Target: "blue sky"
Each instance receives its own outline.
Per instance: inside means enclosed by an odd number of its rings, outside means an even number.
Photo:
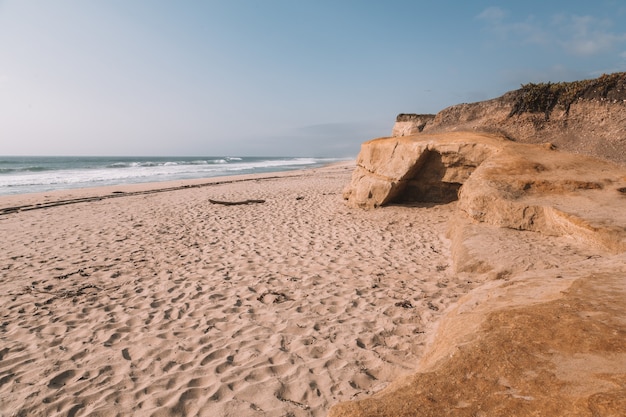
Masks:
[[[0,0],[0,155],[188,155],[356,156],[363,140],[389,135],[397,113],[434,113],[451,105],[496,97],[527,82],[564,81],[597,77],[603,73],[626,71],[626,4],[622,0],[570,1],[464,1],[232,0],[216,1],[100,0]]]

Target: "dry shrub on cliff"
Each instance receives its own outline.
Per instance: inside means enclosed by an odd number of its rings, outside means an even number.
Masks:
[[[568,114],[571,104],[578,100],[621,101],[626,101],[626,72],[621,73],[605,74],[596,79],[569,82],[549,83],[531,83],[525,84],[514,94],[515,102],[508,117],[525,113],[545,113],[545,120],[549,120],[550,115],[554,108],[558,105],[564,108],[566,114]]]

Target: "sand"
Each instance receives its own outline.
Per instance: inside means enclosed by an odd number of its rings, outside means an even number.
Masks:
[[[217,416],[324,416],[336,402],[362,398],[377,392],[399,376],[412,373],[430,331],[447,308],[481,282],[452,271],[446,228],[455,204],[432,206],[393,206],[378,210],[350,209],[342,202],[341,191],[349,181],[354,165],[348,163],[313,170],[171,184],[159,184],[79,190],[0,198],[0,209],[28,204],[36,210],[5,211],[0,217],[0,416],[47,416],[184,415]],[[210,201],[265,200],[254,204],[225,206]],[[50,202],[86,197],[81,203],[55,205]]]

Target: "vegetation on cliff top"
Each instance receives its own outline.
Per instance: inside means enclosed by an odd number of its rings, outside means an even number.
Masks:
[[[425,121],[431,120],[435,118],[435,114],[427,114],[399,113],[396,118],[396,122],[400,122]]]
[[[514,92],[514,104],[508,117],[525,113],[544,113],[546,121],[548,120],[553,109],[558,105],[563,108],[568,115],[571,106],[576,100],[626,101],[626,72],[621,73],[605,74],[595,79],[570,82],[527,84],[522,85],[520,89]]]

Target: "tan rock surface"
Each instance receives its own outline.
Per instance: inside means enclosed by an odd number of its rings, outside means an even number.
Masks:
[[[555,151],[548,145],[533,145],[516,143],[495,135],[455,132],[435,135],[423,134],[414,136],[376,139],[363,144],[351,182],[344,191],[344,197],[350,205],[362,207],[375,207],[395,202],[428,202],[445,203],[459,199],[459,209],[474,220],[498,226],[521,230],[531,230],[550,235],[568,235],[584,241],[603,246],[614,252],[626,251],[626,212],[623,208],[626,201],[626,170],[608,162],[591,157]],[[600,203],[602,210],[595,209]]]
[[[427,125],[432,122],[436,115],[430,114],[399,114],[396,119],[396,121],[392,130],[392,136],[410,136],[422,132]]]
[[[415,365],[416,374],[398,380],[371,398],[338,404],[330,410],[329,417],[380,416],[562,416],[623,416],[626,409],[626,224],[626,170],[620,166],[589,157],[554,151],[548,146],[519,144],[491,135],[460,133],[380,139],[364,143],[353,178],[343,195],[351,205],[366,207],[397,204],[422,206],[442,203],[436,191],[437,181],[445,188],[458,183],[458,201],[451,203],[458,210],[448,223],[455,273],[469,280],[480,279],[483,283],[446,310],[435,331],[430,334],[425,353]],[[417,149],[431,158],[430,163],[419,163],[421,155],[408,155]],[[376,180],[379,188],[368,193],[365,187]],[[389,157],[387,165],[376,158]]]
[[[430,201],[448,198],[442,194],[444,186],[453,188],[467,179],[473,170],[485,160],[491,153],[498,152],[504,141],[497,136],[469,133],[450,133],[443,135],[418,135],[375,139],[364,143],[357,158],[357,165],[350,183],[344,191],[344,197],[352,206],[365,207],[376,207],[395,201],[415,200],[420,201]],[[457,188],[453,192],[455,200]]]
[[[424,358],[420,373],[396,383],[375,397],[352,403],[343,403],[331,409],[330,417],[357,416],[425,416],[444,415],[467,416],[527,416],[534,415],[557,416],[623,416],[626,409],[626,310],[625,305],[626,293],[624,259],[622,255],[620,268],[615,259],[596,272],[572,272],[571,278],[561,278],[540,273],[468,295],[445,319],[430,353]],[[576,277],[570,287],[572,275]]]
[[[555,145],[558,149],[581,154],[591,155],[612,161],[622,165],[626,163],[626,72],[601,76],[596,79],[579,81],[571,83],[541,84],[528,84],[517,90],[509,92],[500,97],[480,102],[459,104],[441,110],[432,121],[424,125],[422,132],[427,133],[437,133],[457,131],[468,131],[498,133],[521,143],[540,143],[548,141]]]

